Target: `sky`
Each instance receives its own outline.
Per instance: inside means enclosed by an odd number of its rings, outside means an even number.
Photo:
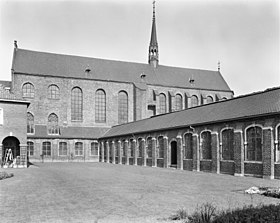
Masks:
[[[156,17],[157,35],[159,47],[159,63],[163,65],[210,70],[217,70],[219,60],[222,75],[236,96],[264,90],[268,88],[280,86],[280,52],[280,5],[278,0],[164,0],[157,0],[156,5]],[[31,50],[106,59],[144,63],[148,62],[148,50],[152,21],[152,0],[103,0],[81,1],[73,0],[69,1],[61,0],[0,0],[0,80],[11,80],[11,69],[14,41],[17,40],[19,48]]]

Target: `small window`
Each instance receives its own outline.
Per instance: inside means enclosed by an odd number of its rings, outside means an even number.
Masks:
[[[149,137],[147,139],[147,148],[146,153],[147,151],[147,157],[150,158],[152,157],[152,139],[153,138]]]
[[[246,160],[251,161],[262,161],[262,128],[260,127],[254,126],[256,127],[251,127],[246,131],[247,141],[247,154]]]
[[[192,133],[187,133],[184,135],[185,145],[185,159],[193,159],[193,148]]]
[[[27,143],[27,153],[28,157],[30,157],[34,156],[34,143],[29,141]]]
[[[161,93],[159,96],[159,113],[162,114],[166,113],[166,98],[165,94]]]
[[[59,93],[59,89],[58,86],[54,85],[50,85],[48,88],[48,98],[51,99],[59,99],[60,95]]]
[[[75,145],[75,156],[83,156],[83,143],[81,142],[76,142]]]
[[[234,133],[233,129],[227,129],[222,132],[222,159],[225,160],[234,160]]]
[[[22,88],[22,96],[25,97],[30,98],[34,98],[35,95],[34,90],[34,86],[30,83],[25,83]]]
[[[208,131],[206,131],[201,134],[201,144],[202,142],[201,146],[202,152],[201,150],[202,154],[202,159],[206,160],[210,160],[212,159],[212,155],[211,140],[211,133]]]
[[[34,134],[34,117],[29,111],[27,114],[27,133],[30,134]]]
[[[198,106],[198,97],[194,95],[191,97],[191,107],[195,107]]]
[[[213,98],[211,96],[207,96],[207,104],[212,103],[213,103]]]
[[[67,156],[68,151],[67,153],[68,150],[67,149],[67,143],[65,142],[59,142],[59,156]]]
[[[58,118],[56,114],[53,113],[49,115],[48,120],[48,134],[55,135],[59,134],[59,131]]]
[[[91,156],[95,156],[98,155],[98,143],[96,142],[92,142],[91,145]]]
[[[175,111],[179,111],[182,110],[182,96],[180,94],[176,94],[175,99]]]
[[[49,142],[43,142],[42,147],[42,155],[45,156],[51,156],[51,143]]]
[[[95,120],[96,122],[100,122],[102,123],[106,122],[106,95],[104,91],[102,90],[97,90],[95,94]]]

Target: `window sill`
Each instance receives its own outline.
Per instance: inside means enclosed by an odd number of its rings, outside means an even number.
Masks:
[[[245,159],[244,163],[251,163],[262,164],[264,162],[260,161],[246,161]]]
[[[199,161],[212,161],[212,159],[202,159]]]
[[[225,160],[221,159],[220,161],[225,162],[229,162],[234,163],[234,160]]]

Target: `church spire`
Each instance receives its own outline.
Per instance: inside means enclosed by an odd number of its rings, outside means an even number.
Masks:
[[[155,69],[158,65],[159,59],[158,51],[158,47],[156,31],[155,13],[155,1],[153,1],[153,15],[152,26],[151,37],[149,49],[149,56],[148,60],[149,64],[154,66]]]

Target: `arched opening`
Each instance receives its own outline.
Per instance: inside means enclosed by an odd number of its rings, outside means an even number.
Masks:
[[[177,143],[176,141],[172,141],[171,144],[171,166],[177,165]]]
[[[16,158],[20,156],[20,143],[18,139],[16,137],[12,136],[7,136],[2,142],[3,146],[2,155],[4,164],[7,162],[9,162],[10,165],[12,163],[14,158]]]

